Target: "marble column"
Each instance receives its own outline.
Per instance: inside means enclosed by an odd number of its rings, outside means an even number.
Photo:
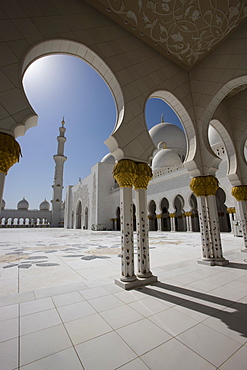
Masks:
[[[192,230],[192,222],[191,215],[192,217],[192,212],[185,212],[186,222],[186,227],[188,232],[191,232]]]
[[[171,213],[169,214],[171,226],[171,232],[175,232],[176,231],[175,224],[175,215],[176,217],[175,213]]]
[[[190,183],[190,187],[193,192],[197,196],[198,212],[200,227],[202,247],[202,260],[198,263],[205,263],[211,265],[225,265],[230,262],[223,257],[221,242],[219,225],[217,208],[215,195],[218,188],[218,180],[214,176],[211,175],[207,176],[200,176],[192,179]]]
[[[227,211],[229,215],[231,228],[231,233],[234,233],[234,218],[233,214],[236,213],[235,207],[229,207],[228,206]]]
[[[8,171],[15,163],[19,161],[19,158],[21,154],[21,150],[18,142],[10,135],[4,133],[0,133],[0,214],[1,212],[1,206],[3,193],[4,189],[5,177],[6,176]]]
[[[247,185],[241,185],[232,188],[232,194],[235,198],[237,201],[238,214],[239,214],[241,224],[243,239],[243,252],[247,252]]]
[[[145,279],[153,277],[153,275],[150,269],[149,243],[148,230],[147,207],[147,188],[148,184],[152,177],[152,171],[150,167],[146,164],[142,163],[137,163],[137,176],[134,182],[135,193],[136,199],[136,209],[137,231],[137,242],[138,264],[138,272],[137,274],[138,278]],[[154,281],[157,280],[156,276]]]
[[[158,214],[156,215],[157,221],[157,225],[158,231],[162,231],[162,214]]]
[[[134,161],[128,160],[121,160],[115,164],[113,171],[113,175],[119,185],[120,189],[120,213],[121,235],[121,273],[120,280],[123,282],[132,282],[136,280],[136,276],[134,272],[134,255],[133,232],[133,209],[132,192],[132,188],[134,181],[136,177],[136,166]]]

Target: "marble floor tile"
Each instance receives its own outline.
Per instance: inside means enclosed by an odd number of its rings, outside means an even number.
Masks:
[[[94,308],[97,312],[101,312],[114,308],[118,307],[123,305],[123,302],[115,296],[111,294],[106,296],[96,298],[89,300],[90,305],[94,307]]]
[[[37,331],[44,329],[61,324],[62,322],[58,314],[56,309],[52,309],[44,311],[43,311],[23,316],[20,319],[20,335],[24,335]]]
[[[96,313],[95,309],[86,301],[81,301],[83,302],[79,302],[72,304],[56,308],[58,309],[59,314],[64,322],[66,322],[79,319]]]
[[[18,337],[19,333],[19,326],[18,322],[19,322],[18,318],[12,318],[14,319],[10,319],[3,321],[0,322],[0,342],[2,342]]]
[[[48,298],[39,299],[30,301],[28,302],[20,303],[20,314],[21,316],[46,310],[55,308],[55,306],[51,298],[48,297]]]
[[[110,292],[100,286],[89,289],[85,289],[81,291],[80,292],[81,295],[87,300],[100,297],[103,296],[109,295],[110,293]]]
[[[52,297],[52,299],[56,307],[60,307],[63,306],[68,305],[79,302],[84,301],[84,299],[80,293],[76,292],[70,292],[72,293],[67,293],[59,295]]]
[[[246,370],[247,358],[247,345],[246,345],[242,347],[228,359],[225,363],[220,366],[219,370],[231,370],[235,369],[240,370]]]
[[[47,356],[51,355],[66,349],[72,346],[70,339],[63,325],[58,325],[52,327],[29,334],[20,337],[20,365],[22,366],[30,363],[40,359]]]
[[[151,321],[171,335],[175,336],[181,333],[198,324],[198,321],[195,320],[174,309],[175,308],[171,308],[166,310],[149,317]]]
[[[165,343],[146,353],[140,358],[148,365],[149,369],[156,370],[172,369],[195,370],[199,369],[202,370],[212,370],[216,369],[214,366],[191,350],[187,347],[175,339],[171,339]]]
[[[13,338],[15,339],[7,340],[9,341],[0,342],[0,366],[1,370],[4,370],[17,369],[18,365],[18,338]]]
[[[106,322],[99,314],[96,314],[75,320],[65,323],[66,330],[67,330],[70,337],[74,345],[76,345],[83,342],[94,338],[112,331],[112,329]]]
[[[144,362],[139,358],[133,360],[122,366],[117,368],[119,370],[149,370],[150,368],[146,366]]]
[[[164,301],[157,298],[151,297],[147,297],[147,298],[130,303],[129,306],[138,312],[145,317],[147,317],[168,309],[170,306],[165,303]]]
[[[82,370],[82,365],[74,349],[72,347],[56,353],[21,367],[21,370],[43,370],[47,369],[52,370],[69,370],[67,369],[76,370]]]
[[[18,317],[19,313],[19,305],[17,304],[13,304],[15,305],[11,305],[0,307],[0,321],[4,321],[10,319],[12,319]]]
[[[113,370],[122,365],[132,360],[138,356],[131,350],[131,349],[124,341],[121,337],[114,332],[111,332],[96,338],[80,344],[75,347],[78,354],[85,369],[102,369]]]
[[[126,341],[133,351],[137,353],[139,356],[151,350],[161,344],[171,339],[171,336],[166,332],[151,322],[147,318],[123,327],[115,331]]]
[[[215,330],[208,327],[202,323],[198,324],[185,332],[181,334],[176,338],[197,353],[202,357],[217,367],[221,365],[225,361],[236,351],[241,347],[240,343],[220,333]]]
[[[108,311],[101,312],[101,315],[108,323],[113,329],[117,329],[124,326],[137,321],[143,319],[143,315],[139,314],[138,312],[127,305],[122,306],[107,310]]]

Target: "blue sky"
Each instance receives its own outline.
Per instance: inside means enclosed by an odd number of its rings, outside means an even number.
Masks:
[[[6,203],[6,208],[16,208],[18,201],[24,197],[28,200],[30,209],[38,209],[40,203],[46,198],[49,202],[52,198],[52,188],[55,164],[53,158],[57,150],[57,138],[63,115],[65,118],[65,122],[67,142],[65,144],[65,154],[67,158],[64,169],[64,188],[69,185],[75,185],[78,181],[79,177],[83,178],[89,175],[93,165],[101,160],[103,156],[109,152],[104,142],[110,135],[114,127],[116,119],[116,112],[114,100],[109,89],[101,77],[86,63],[78,58],[70,56],[55,55],[42,58],[33,63],[28,69],[24,77],[24,89],[31,105],[39,117],[37,126],[28,130],[23,137],[18,137],[17,140],[20,144],[23,156],[20,161],[11,168],[6,178],[3,198]],[[160,121],[162,112],[166,121],[173,123],[181,127],[180,121],[170,107],[160,99],[148,99],[145,112],[146,122],[149,129]]]

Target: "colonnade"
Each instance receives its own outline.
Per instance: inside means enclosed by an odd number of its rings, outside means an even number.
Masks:
[[[116,163],[113,170],[113,175],[120,187],[120,213],[121,235],[121,275],[119,280],[116,280],[116,283],[125,289],[130,289],[141,285],[145,285],[157,281],[157,277],[153,275],[150,269],[149,247],[147,209],[147,186],[152,177],[152,170],[147,164],[135,162],[130,160],[123,159]],[[137,272],[135,272],[134,259],[133,219],[133,211],[132,190],[133,186],[135,190],[136,202],[137,246],[137,251],[138,261]]]

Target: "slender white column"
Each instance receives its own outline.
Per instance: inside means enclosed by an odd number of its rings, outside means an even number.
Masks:
[[[241,226],[243,239],[244,249],[241,251],[247,252],[247,206],[246,201],[237,201],[238,213],[239,213]]]
[[[157,227],[158,231],[162,231],[162,214],[158,214],[156,215],[157,221]]]
[[[175,228],[175,213],[170,213],[169,217],[170,216],[171,231],[171,232],[175,232],[176,231]]]
[[[232,194],[235,198],[237,201],[237,209],[240,219],[241,226],[242,230],[243,240],[244,247],[242,251],[247,253],[247,185],[241,185],[232,188]]]
[[[231,233],[234,233],[234,218],[233,214],[236,212],[235,207],[229,207],[228,209],[227,207],[227,211],[229,215],[231,228]]]
[[[221,242],[220,232],[217,207],[215,195],[210,195],[206,197],[208,209],[208,214],[209,230],[211,235],[212,255],[214,256],[212,256],[214,260],[222,261],[226,260],[223,257]]]
[[[189,231],[192,232],[193,231],[192,224],[192,214],[193,213],[189,212],[190,213],[188,217],[188,221]]]
[[[120,187],[120,212],[121,234],[121,275],[120,280],[126,282],[131,281],[135,281],[136,277],[134,273],[134,255],[133,232],[133,211],[132,192],[132,188],[128,187]]]
[[[137,229],[137,240],[138,262],[138,272],[137,277],[144,278],[152,276],[150,269],[149,248],[148,230],[147,209],[147,190],[143,188],[139,189],[136,189],[136,207]]]
[[[206,197],[204,196],[198,196],[197,198],[198,212],[200,231],[201,235],[202,253],[202,260],[210,260],[212,256],[212,250],[208,224],[207,219],[208,221],[208,215],[206,201]]]

